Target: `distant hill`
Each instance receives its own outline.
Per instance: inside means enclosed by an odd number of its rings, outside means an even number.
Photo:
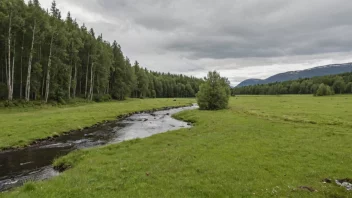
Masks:
[[[335,64],[317,67],[305,70],[295,71],[293,71],[277,74],[268,78],[263,80],[261,79],[248,79],[240,83],[237,87],[249,86],[250,85],[265,84],[277,82],[281,82],[285,81],[294,80],[301,78],[309,78],[317,76],[321,76],[339,74],[341,73],[352,72],[352,63],[347,63],[343,64]]]

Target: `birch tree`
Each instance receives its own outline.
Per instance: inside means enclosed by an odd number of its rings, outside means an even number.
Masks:
[[[88,29],[84,24],[80,27],[78,23],[72,18],[70,12],[64,20],[54,0],[50,11],[42,9],[38,0],[0,0],[0,44],[1,48],[0,53],[0,100],[6,99],[10,100],[23,98],[27,101],[34,100],[43,100],[47,102],[54,100],[62,102],[71,98],[80,97],[92,100],[107,94],[118,100],[123,100],[127,97],[161,97],[194,96],[192,89],[196,93],[202,80],[196,78],[150,71],[137,63],[132,67],[129,58],[125,57],[120,46],[116,41],[112,44],[104,39],[102,34],[96,37],[94,29]]]
[[[28,65],[27,70],[27,74],[25,92],[25,100],[28,101],[30,100],[31,80],[32,67],[33,55],[34,51],[35,37],[37,29],[37,24],[38,18],[40,21],[40,18],[41,14],[40,9],[38,1],[36,4],[29,4],[29,19],[28,24],[31,24],[30,29],[31,33],[32,31],[31,39],[31,43],[29,53]]]

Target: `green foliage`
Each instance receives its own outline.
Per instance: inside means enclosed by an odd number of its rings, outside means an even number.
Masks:
[[[211,72],[209,72],[206,80],[205,83],[200,86],[200,90],[197,94],[197,101],[200,108],[200,109],[205,110],[216,110],[223,109],[227,108],[229,99],[230,97],[230,88],[228,80],[220,77],[220,74],[215,71]]]
[[[156,91],[154,90],[152,90],[151,95],[152,98],[156,98]]]
[[[322,83],[319,87],[316,93],[314,94],[317,96],[324,96],[333,95],[334,93],[334,92],[331,88],[331,87]]]
[[[339,94],[347,94],[352,93],[352,73],[343,73],[343,74],[324,76],[295,80],[291,81],[279,82],[267,84],[249,86],[241,87],[236,87],[232,89],[232,95],[266,95],[289,94],[316,94],[320,85],[323,84],[329,86],[331,89],[332,94],[328,91],[329,96],[334,93]]]
[[[149,80],[146,72],[143,68],[139,68],[139,65],[137,61],[134,66],[136,71],[137,81],[137,90],[139,94],[138,98],[145,98],[147,96],[149,83],[148,82]]]
[[[128,72],[127,70],[129,69],[130,65],[125,65],[127,64],[122,53],[120,45],[118,45],[116,41],[114,41],[113,46],[113,54],[112,83],[111,92],[112,96],[114,99],[123,100],[130,94],[130,90],[129,79],[131,78],[131,74],[127,77]]]
[[[341,94],[345,91],[346,85],[342,77],[339,77],[334,81],[333,88],[336,94],[337,93]]]
[[[289,92],[292,93],[298,93],[300,89],[300,83],[298,82],[294,82],[290,85]]]
[[[345,93],[347,93],[351,94],[352,92],[352,82],[350,82],[346,85],[345,89]]]
[[[93,99],[95,102],[106,102],[112,100],[112,99],[111,95],[107,94],[103,94],[105,95],[95,95]]]
[[[37,96],[41,96],[40,95],[42,80],[42,74],[43,76],[42,65],[38,62],[37,62],[33,65],[32,69],[31,82],[31,89],[33,93]]]
[[[195,93],[190,83],[187,83],[185,89],[186,94],[185,92],[186,96],[187,97],[192,97],[196,94]]]
[[[58,103],[62,105],[65,105],[66,103],[66,101],[61,97],[58,98]]]
[[[66,92],[62,89],[59,87],[56,89],[52,91],[55,91],[51,93],[51,99],[52,99],[58,102],[62,101],[65,96]]]
[[[17,104],[12,101],[8,101],[8,100],[4,102],[4,107],[12,107],[17,106],[15,105]]]
[[[83,23],[81,27],[69,12],[66,17],[62,17],[61,12],[54,1],[48,12],[40,7],[39,1],[28,1],[28,5],[23,0],[2,0],[0,4],[0,45],[5,49],[0,51],[0,100],[7,98],[7,81],[5,76],[8,53],[8,31],[11,27],[10,49],[11,59],[14,63],[14,87],[13,100],[24,98],[28,78],[29,85],[29,100],[45,100],[48,93],[48,100],[59,102],[63,100],[67,101],[78,96],[93,100],[95,95],[109,94],[114,99],[123,100],[129,97],[139,98],[156,97],[160,98],[171,97],[194,97],[203,80],[192,77],[150,71],[136,63],[133,67],[128,57],[124,56],[120,45],[115,41],[111,43],[105,40],[102,35],[96,35],[95,29],[88,29]],[[187,83],[191,86],[186,89]]]
[[[23,192],[30,192],[35,190],[36,188],[34,183],[32,182],[28,182],[24,184],[23,188]]]

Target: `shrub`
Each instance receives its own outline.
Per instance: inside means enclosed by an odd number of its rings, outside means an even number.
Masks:
[[[111,95],[107,94],[104,94],[102,97],[102,101],[105,102],[112,100],[112,99]]]
[[[211,72],[209,72],[205,83],[200,86],[200,91],[196,94],[197,98],[197,102],[201,110],[217,110],[227,108],[231,92],[230,90],[229,81],[225,78],[220,77],[220,74],[215,71]]]
[[[54,100],[59,103],[63,102],[66,97],[65,93],[62,88],[59,88],[57,89],[52,92],[51,93],[50,98]]]
[[[66,103],[66,101],[61,97],[58,98],[58,103],[62,105],[65,105]]]
[[[27,104],[31,104],[31,106],[39,106],[45,104],[43,101],[33,101],[28,103],[27,101]]]
[[[58,102],[53,100],[51,101],[50,101],[47,103],[53,106],[57,106],[58,104]]]
[[[93,101],[94,100],[96,102],[106,102],[111,100],[112,99],[111,95],[107,94],[102,94],[98,95],[94,95]]]
[[[87,99],[81,98],[75,97],[77,98],[73,98],[67,101],[66,100],[67,104],[84,104],[90,101],[87,101]]]
[[[18,100],[14,100],[12,101],[13,105],[14,106],[21,106],[21,104]]]
[[[12,107],[16,106],[12,101],[8,101],[8,100],[4,102],[4,107]]]

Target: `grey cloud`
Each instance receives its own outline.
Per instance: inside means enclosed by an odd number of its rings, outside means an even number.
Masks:
[[[215,1],[209,0],[83,0],[57,0],[57,3],[64,2],[81,7],[88,13],[97,13],[110,21],[106,24],[98,22],[89,24],[112,40],[117,39],[127,53],[153,67],[153,69],[180,71],[202,71],[214,68],[238,69],[254,65],[274,64],[282,59],[286,59],[298,63],[313,63],[322,60],[313,58],[324,54],[325,59],[330,54],[332,59],[342,53],[345,54],[351,51],[352,41],[352,0],[297,0],[293,1],[283,0],[221,0]],[[242,75],[230,80],[236,82],[248,77]],[[236,64],[230,64],[222,65],[221,60],[228,60]],[[221,63],[210,63],[216,59]],[[166,67],[169,60],[171,69]],[[205,59],[210,61],[198,62]]]
[[[347,51],[352,38],[343,32],[352,32],[352,11],[352,2],[348,0],[313,0],[309,1],[303,0],[292,1],[274,0],[259,0],[243,1],[221,0],[217,2],[211,1],[181,0],[177,1],[167,0],[147,0],[143,1],[133,0],[77,0],[73,2],[88,9],[113,18],[124,18],[132,23],[131,28],[136,28],[140,26],[146,29],[159,31],[160,37],[166,37],[170,34],[174,35],[167,39],[160,48],[166,51],[189,53],[187,57],[192,59],[207,58],[221,59],[228,58],[271,57],[298,55],[309,55],[322,53]]]
[[[134,19],[134,21],[138,24],[143,24],[143,26],[152,29],[154,29],[163,31],[172,30],[176,29],[179,25],[183,24],[183,22],[184,21],[173,18],[170,18],[166,19],[162,17],[158,16],[153,16],[145,17],[141,16]]]

